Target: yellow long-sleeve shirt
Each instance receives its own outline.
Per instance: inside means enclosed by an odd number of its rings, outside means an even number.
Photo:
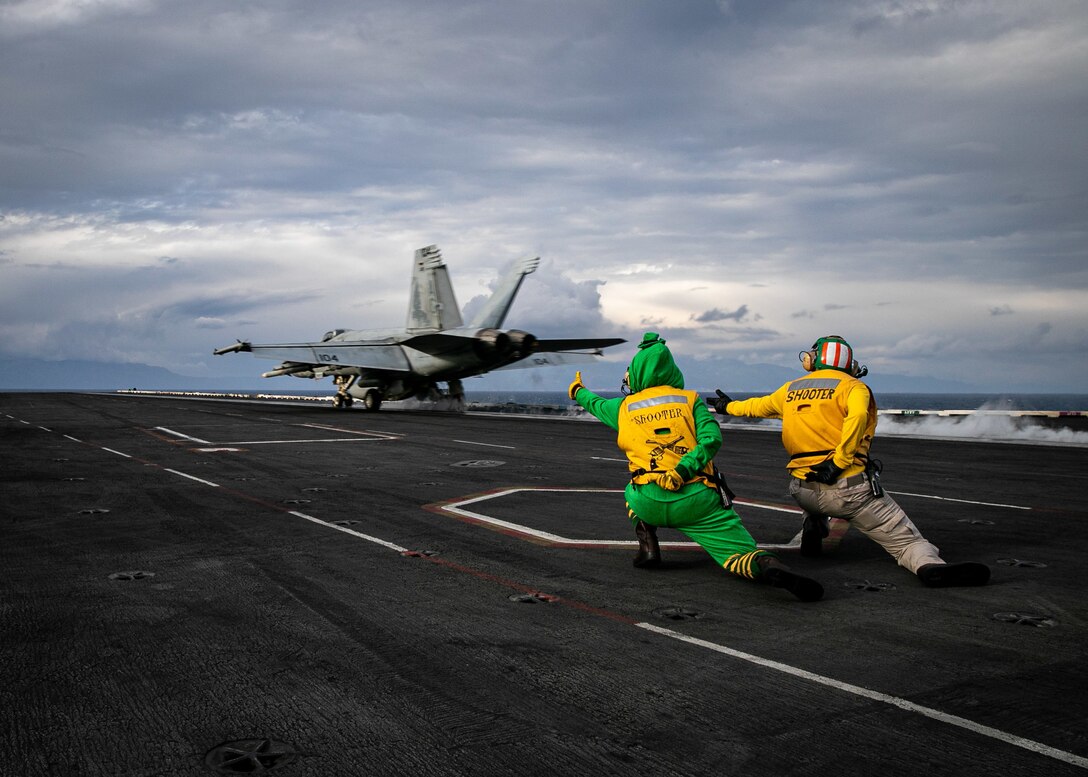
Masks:
[[[729,403],[726,409],[730,415],[782,419],[782,443],[790,457],[787,468],[792,475],[803,479],[812,466],[830,458],[844,470],[842,477],[849,477],[863,470],[877,422],[877,408],[869,388],[861,381],[838,370],[825,369],[813,372],[785,384],[772,394]]]

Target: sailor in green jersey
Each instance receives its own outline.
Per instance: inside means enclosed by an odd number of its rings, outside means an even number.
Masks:
[[[684,390],[684,378],[664,340],[657,333],[647,332],[630,364],[626,380],[633,394],[608,400],[583,387],[580,371],[569,388],[569,396],[602,422],[617,431],[617,443],[628,459],[631,479],[625,490],[628,515],[634,526],[640,549],[633,563],[640,567],[654,567],[661,561],[656,527],[676,528],[704,548],[718,564],[730,573],[787,589],[803,601],[818,601],[824,593],[821,584],[787,569],[773,554],[760,549],[718,487],[713,458],[722,444],[721,429],[696,392]]]

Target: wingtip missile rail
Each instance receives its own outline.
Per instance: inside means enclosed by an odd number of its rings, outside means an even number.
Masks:
[[[245,342],[238,340],[235,344],[214,350],[212,355],[222,355],[235,352],[247,352],[251,351],[251,345],[249,342]]]

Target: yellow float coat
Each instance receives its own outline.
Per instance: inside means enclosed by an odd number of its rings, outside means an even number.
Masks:
[[[633,482],[637,484],[658,483],[660,474],[676,468],[683,456],[696,447],[697,443],[694,414],[695,404],[703,402],[697,393],[668,386],[655,386],[624,398],[618,414],[617,445],[627,456]],[[708,462],[701,472],[691,473],[688,482],[700,481],[712,486],[713,464]]]
[[[726,410],[731,415],[782,419],[782,444],[791,457],[787,467],[791,474],[803,479],[812,466],[830,458],[844,470],[843,477],[849,477],[863,471],[877,423],[877,407],[868,386],[858,379],[838,370],[825,369],[815,371],[785,384],[772,394],[728,403]]]

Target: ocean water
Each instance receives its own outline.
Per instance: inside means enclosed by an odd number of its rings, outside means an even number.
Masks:
[[[1088,394],[902,394],[890,393],[876,396],[880,412],[876,436],[892,436],[1082,447],[1088,448]],[[505,412],[559,412],[588,420],[594,420],[574,405],[564,392],[466,392],[470,409],[498,410]],[[778,432],[781,428],[781,421],[770,419],[726,418],[723,424]],[[1018,416],[1022,413],[1067,413],[1067,417]],[[737,392],[732,398],[743,399],[756,395]],[[620,396],[615,392],[602,392],[602,396]],[[940,415],[943,410],[951,414]]]
[[[1067,446],[1088,448],[1088,394],[921,394],[889,393],[876,395],[880,413],[876,435]],[[468,391],[466,395],[468,411],[560,416],[587,421],[596,420],[571,401],[564,391]],[[315,400],[331,400],[334,390],[310,390],[292,391],[288,397],[281,391],[264,394],[219,392],[218,396],[297,398]],[[740,426],[769,431],[780,431],[782,423],[776,419],[722,418],[725,426]],[[439,410],[453,409],[447,401],[431,402],[408,401],[391,403],[390,408],[399,406]],[[734,399],[744,399],[755,395],[737,392],[731,395]],[[618,392],[600,392],[605,397],[621,396]]]
[[[923,394],[889,393],[876,395],[877,403],[881,410],[893,409],[938,411],[947,410],[1061,411],[1088,411],[1088,394]],[[504,391],[482,392],[468,391],[465,398],[470,402],[535,406],[551,406],[572,404],[565,392]],[[738,392],[730,395],[733,399],[745,399],[758,394]],[[600,392],[600,396],[611,397],[620,396],[619,392]]]
[[[898,410],[942,411],[947,410],[1026,411],[1088,412],[1088,394],[1046,393],[985,394],[980,393],[875,393],[880,411]],[[520,405],[531,407],[564,407],[574,405],[564,391],[470,391],[465,392],[469,404]],[[285,390],[281,384],[273,390],[267,390],[267,394],[289,394],[313,398],[332,397],[335,393],[334,387],[327,385],[319,389]],[[735,399],[744,399],[759,395],[754,393],[734,392],[730,396]],[[621,396],[617,391],[601,391],[599,395],[610,398]],[[708,398],[713,392],[699,392]],[[247,390],[240,393],[249,394],[256,393]]]

